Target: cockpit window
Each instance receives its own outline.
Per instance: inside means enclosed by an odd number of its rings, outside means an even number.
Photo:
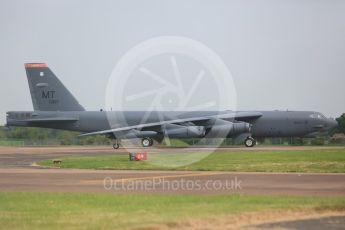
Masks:
[[[314,113],[310,115],[311,118],[318,119],[325,119],[325,116],[319,113]]]
[[[310,117],[314,119],[317,119],[318,118],[318,114],[311,114]]]

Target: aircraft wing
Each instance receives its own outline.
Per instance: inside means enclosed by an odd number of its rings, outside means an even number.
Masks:
[[[150,130],[155,130],[163,126],[171,124],[182,125],[187,123],[191,123],[194,125],[206,125],[209,121],[213,121],[217,119],[226,120],[246,121],[246,122],[254,120],[262,116],[262,113],[258,112],[233,112],[229,113],[216,115],[200,117],[196,117],[181,119],[176,119],[157,122],[142,124],[135,125],[133,126],[129,126],[118,128],[93,132],[82,134],[79,136],[100,135],[113,134],[119,132],[123,132],[133,130],[143,130],[141,129]]]

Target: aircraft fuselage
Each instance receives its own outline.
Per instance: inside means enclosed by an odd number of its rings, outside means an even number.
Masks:
[[[222,112],[208,111],[186,112],[169,112],[165,111],[157,112],[135,111],[113,111],[109,112],[101,111],[68,111],[64,112],[54,111],[22,111],[18,112],[7,112],[7,126],[21,126],[38,127],[58,129],[82,132],[92,132],[114,128],[118,128],[137,125],[144,123],[152,123],[165,121],[171,119],[180,119],[193,117],[210,116],[229,112],[227,111]],[[317,132],[324,131],[336,126],[336,121],[324,117],[321,113],[306,111],[258,111],[263,115],[255,120],[247,121],[251,123],[251,135],[256,138],[265,137],[303,137]],[[67,118],[66,120],[56,121],[53,118]],[[42,122],[30,122],[34,119],[42,119]],[[68,118],[72,118],[76,120],[69,121]]]

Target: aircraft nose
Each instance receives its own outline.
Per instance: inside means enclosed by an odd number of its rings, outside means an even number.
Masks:
[[[330,128],[334,128],[338,126],[338,122],[337,121],[332,119],[328,119],[328,125]]]

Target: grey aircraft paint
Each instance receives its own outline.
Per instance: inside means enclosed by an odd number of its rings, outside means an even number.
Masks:
[[[238,142],[244,142],[248,146],[254,146],[256,141],[252,138],[269,137],[305,137],[312,136],[319,132],[325,131],[338,125],[335,120],[326,118],[322,113],[307,111],[202,111],[189,112],[181,111],[177,112],[161,111],[151,112],[143,124],[142,119],[146,111],[86,111],[46,65],[42,63],[29,63],[25,64],[34,111],[19,111],[7,112],[7,126],[21,126],[50,128],[68,130],[81,132],[85,135],[91,135],[102,134],[114,139],[142,138],[144,145],[144,139],[154,139],[160,142],[165,136],[178,138],[199,137],[216,137],[220,135],[234,138]],[[150,141],[149,147],[154,142]]]

